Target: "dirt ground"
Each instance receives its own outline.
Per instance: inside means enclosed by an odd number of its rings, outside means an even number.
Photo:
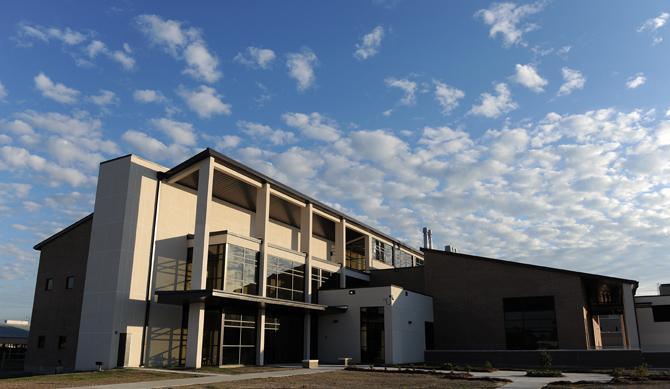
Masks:
[[[391,374],[379,372],[335,371],[336,372],[321,373],[298,376],[264,379],[260,379],[196,386],[190,388],[225,389],[248,389],[275,388],[292,389],[303,388],[326,389],[351,389],[356,388],[375,389],[398,388],[445,388],[449,389],[492,388],[499,387],[501,383],[471,380],[457,380],[445,379],[440,376],[424,374],[407,374],[397,373]]]

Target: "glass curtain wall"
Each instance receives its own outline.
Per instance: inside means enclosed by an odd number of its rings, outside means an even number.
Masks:
[[[268,256],[267,271],[267,297],[296,301],[304,301],[305,274],[304,273],[305,265],[274,256]]]
[[[361,236],[351,241],[347,242],[346,247],[346,267],[352,269],[361,271],[365,271],[367,267],[365,252],[365,236]]]
[[[558,348],[558,339],[553,296],[510,298],[503,299],[504,315],[507,349],[531,350],[534,349],[554,349]]]
[[[252,312],[242,312],[238,313],[230,312],[226,312],[223,316],[224,323],[223,330],[222,364],[229,365],[238,365],[236,364],[248,365],[255,364],[256,348],[256,314]]]

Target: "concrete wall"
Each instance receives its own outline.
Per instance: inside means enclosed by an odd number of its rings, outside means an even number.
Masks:
[[[105,369],[116,366],[119,334],[128,333],[126,366],[139,366],[142,332],[144,320],[146,288],[148,276],[153,222],[157,171],[164,168],[134,156],[129,156],[102,164],[99,174],[84,293],[76,365],[76,370],[90,370],[96,368],[95,362],[102,362]]]
[[[31,372],[53,373],[60,364],[64,371],[74,370],[80,323],[83,296],[92,220],[90,219],[70,230],[42,247],[37,276],[28,346],[24,369]],[[67,343],[64,349],[58,349],[58,336],[67,336]],[[54,278],[54,290],[45,291],[46,278]],[[70,276],[75,276],[74,289],[66,289],[66,279]],[[45,347],[39,350],[38,346],[38,336],[45,336]]]
[[[390,364],[395,363],[406,363],[422,361],[425,348],[425,322],[433,321],[432,312],[432,299],[424,295],[407,291],[395,286],[319,291],[319,303],[329,305],[348,305],[348,310],[343,313],[323,314],[319,319],[319,357],[323,363],[336,362],[341,357],[351,357],[356,364],[361,362],[360,327],[360,307],[384,307],[385,351],[385,362]],[[349,294],[353,290],[356,294]]]
[[[670,322],[654,322],[654,320],[651,306],[656,305],[670,305],[670,296],[639,296],[635,298],[637,316],[637,320],[639,331],[642,352],[670,352]]]

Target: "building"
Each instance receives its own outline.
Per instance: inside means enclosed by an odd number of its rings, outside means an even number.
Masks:
[[[321,318],[345,312],[341,322],[370,319],[369,331],[380,331],[373,322],[386,313],[387,318],[406,309],[404,300],[429,298],[395,287],[367,291],[370,270],[421,265],[423,254],[398,240],[263,175],[209,148],[188,160],[170,169],[131,155],[101,163],[93,213],[35,246],[41,252],[33,311],[33,330],[30,335],[27,368],[34,371],[51,371],[58,366],[66,370],[86,370],[124,366],[187,366],[295,362],[315,356],[332,361],[352,355],[330,354],[327,340],[339,335],[324,333],[330,330]],[[384,306],[388,295],[403,295],[375,315],[360,307],[333,303],[336,292],[319,294],[320,289],[347,288]],[[432,320],[432,313],[424,310],[410,313],[423,341],[426,321]],[[382,355],[393,360],[408,360],[393,354],[394,344],[388,344]],[[420,356],[425,348],[423,342],[415,344],[411,355]],[[379,334],[370,333],[370,338],[379,339]],[[352,338],[360,339],[360,334],[348,334]]]
[[[417,268],[382,270],[373,270],[371,274],[371,286],[392,283],[433,296],[434,306],[434,342],[426,354],[426,360],[481,365],[487,360],[498,366],[509,365],[532,365],[538,362],[538,349],[550,350],[556,365],[579,364],[583,366],[633,366],[642,363],[633,297],[637,286],[636,281],[513,262],[452,252],[426,249],[424,266]]]
[[[23,370],[29,332],[30,326],[29,322],[21,320],[5,320],[4,324],[0,324],[0,371]]]
[[[664,366],[670,366],[670,284],[660,284],[658,295],[636,296],[635,301],[640,337],[641,346],[646,360],[655,365]]]
[[[430,230],[424,231],[424,249],[418,250],[209,148],[171,169],[130,155],[101,163],[93,213],[35,246],[41,252],[26,366],[31,371],[84,370],[130,366],[186,366],[288,363],[312,358],[331,363],[346,357],[357,363],[457,362],[463,364],[536,365],[540,349],[551,352],[555,365],[606,367],[636,366],[643,362],[643,349],[654,343],[665,353],[667,328],[650,329],[647,318],[636,324],[646,311],[664,316],[670,296],[634,300],[637,281],[526,264],[432,249]]]

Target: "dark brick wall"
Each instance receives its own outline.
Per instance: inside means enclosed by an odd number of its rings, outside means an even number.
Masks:
[[[27,371],[52,372],[60,365],[66,371],[74,369],[85,279],[92,220],[92,218],[44,245],[41,250],[30,329],[25,367]],[[75,276],[74,289],[66,289],[66,279],[69,276]],[[58,348],[58,336],[67,336],[67,343],[63,349]],[[47,278],[53,278],[54,284],[53,290],[45,291]],[[37,348],[39,335],[45,336],[44,349]]]

